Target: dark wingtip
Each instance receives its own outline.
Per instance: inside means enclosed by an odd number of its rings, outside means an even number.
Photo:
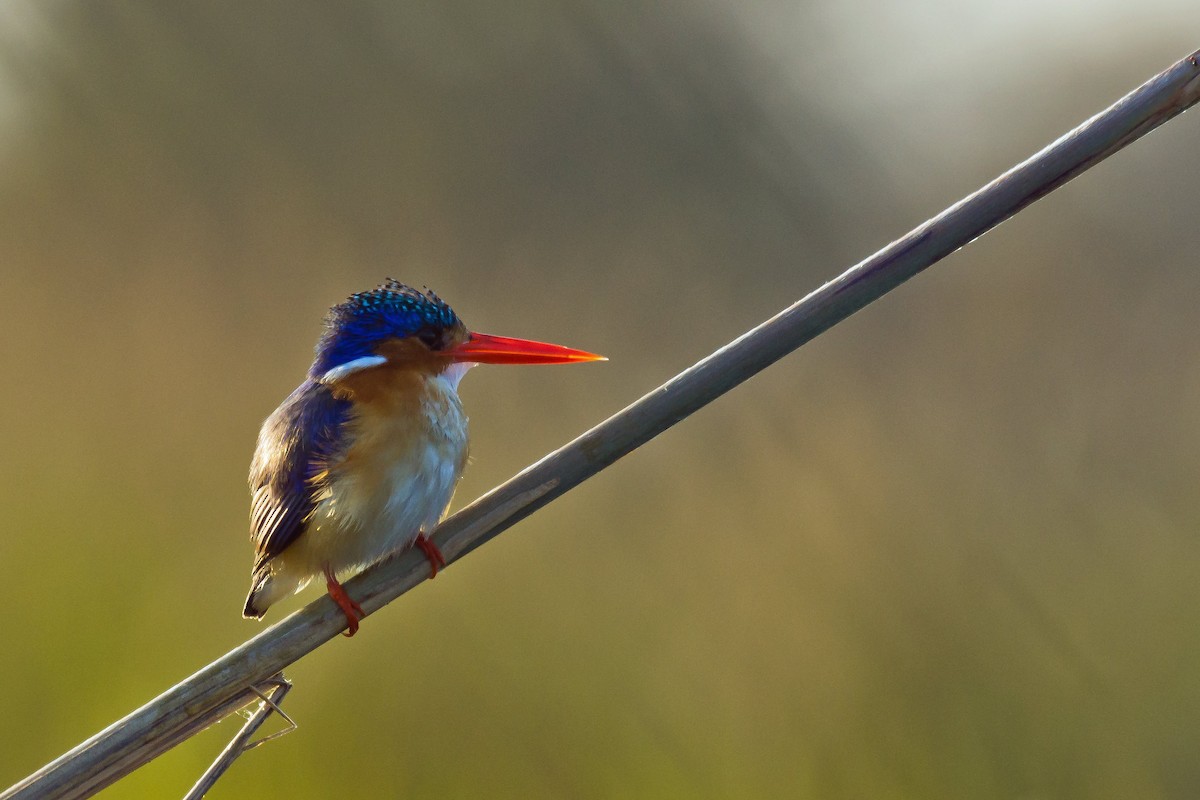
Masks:
[[[254,603],[254,591],[252,590],[248,596],[243,611],[243,617],[247,619],[256,619],[261,620],[265,614],[265,610],[259,610]]]

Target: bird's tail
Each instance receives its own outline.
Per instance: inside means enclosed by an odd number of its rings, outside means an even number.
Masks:
[[[261,570],[255,572],[252,577],[252,584],[248,594],[243,612],[243,618],[261,619],[269,607],[277,598],[272,595],[273,582],[269,570]]]
[[[284,568],[281,572],[277,565],[264,565],[253,573],[251,587],[242,613],[245,618],[261,619],[269,607],[290,594],[300,591],[310,582],[311,576],[298,577]]]

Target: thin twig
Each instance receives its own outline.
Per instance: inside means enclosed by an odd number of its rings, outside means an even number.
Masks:
[[[432,537],[451,563],[758,372],[1093,165],[1200,100],[1200,51],[1187,57],[1104,111],[987,185],[563,447],[549,455],[443,522]],[[7,790],[0,798],[86,798],[141,765],[176,742],[246,702],[247,686],[260,683],[337,635],[345,624],[344,613],[324,596],[266,630]],[[367,612],[374,612],[429,577],[423,554],[409,552],[373,565],[346,585]]]
[[[269,695],[254,687],[253,691],[262,699],[259,706],[247,719],[244,725],[184,797],[183,800],[200,800],[241,754],[262,744],[295,730],[296,724],[280,707],[287,694],[292,689],[292,685],[281,673],[269,681],[273,686]],[[252,737],[273,712],[278,714],[288,723],[290,727],[251,742]]]

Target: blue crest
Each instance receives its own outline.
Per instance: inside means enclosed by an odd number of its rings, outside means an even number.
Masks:
[[[330,309],[325,322],[326,328],[316,347],[316,358],[309,374],[314,380],[336,366],[373,354],[375,345],[389,338],[418,335],[425,331],[441,332],[458,324],[458,318],[454,311],[431,290],[419,291],[391,278],[372,290],[354,294],[344,302]]]

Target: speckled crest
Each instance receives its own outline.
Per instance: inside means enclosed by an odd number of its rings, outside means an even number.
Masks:
[[[328,322],[331,326],[357,322],[371,324],[378,323],[402,333],[412,333],[425,326],[450,327],[457,321],[457,317],[450,307],[431,290],[419,291],[389,277],[386,282],[371,290],[354,294],[343,303],[331,309]]]
[[[439,331],[457,326],[459,320],[454,311],[431,290],[419,291],[389,277],[386,282],[373,289],[352,295],[344,302],[331,308],[326,318],[326,329],[318,344],[312,374],[318,375],[335,366],[370,353],[375,345],[385,338],[412,336],[428,329]]]

